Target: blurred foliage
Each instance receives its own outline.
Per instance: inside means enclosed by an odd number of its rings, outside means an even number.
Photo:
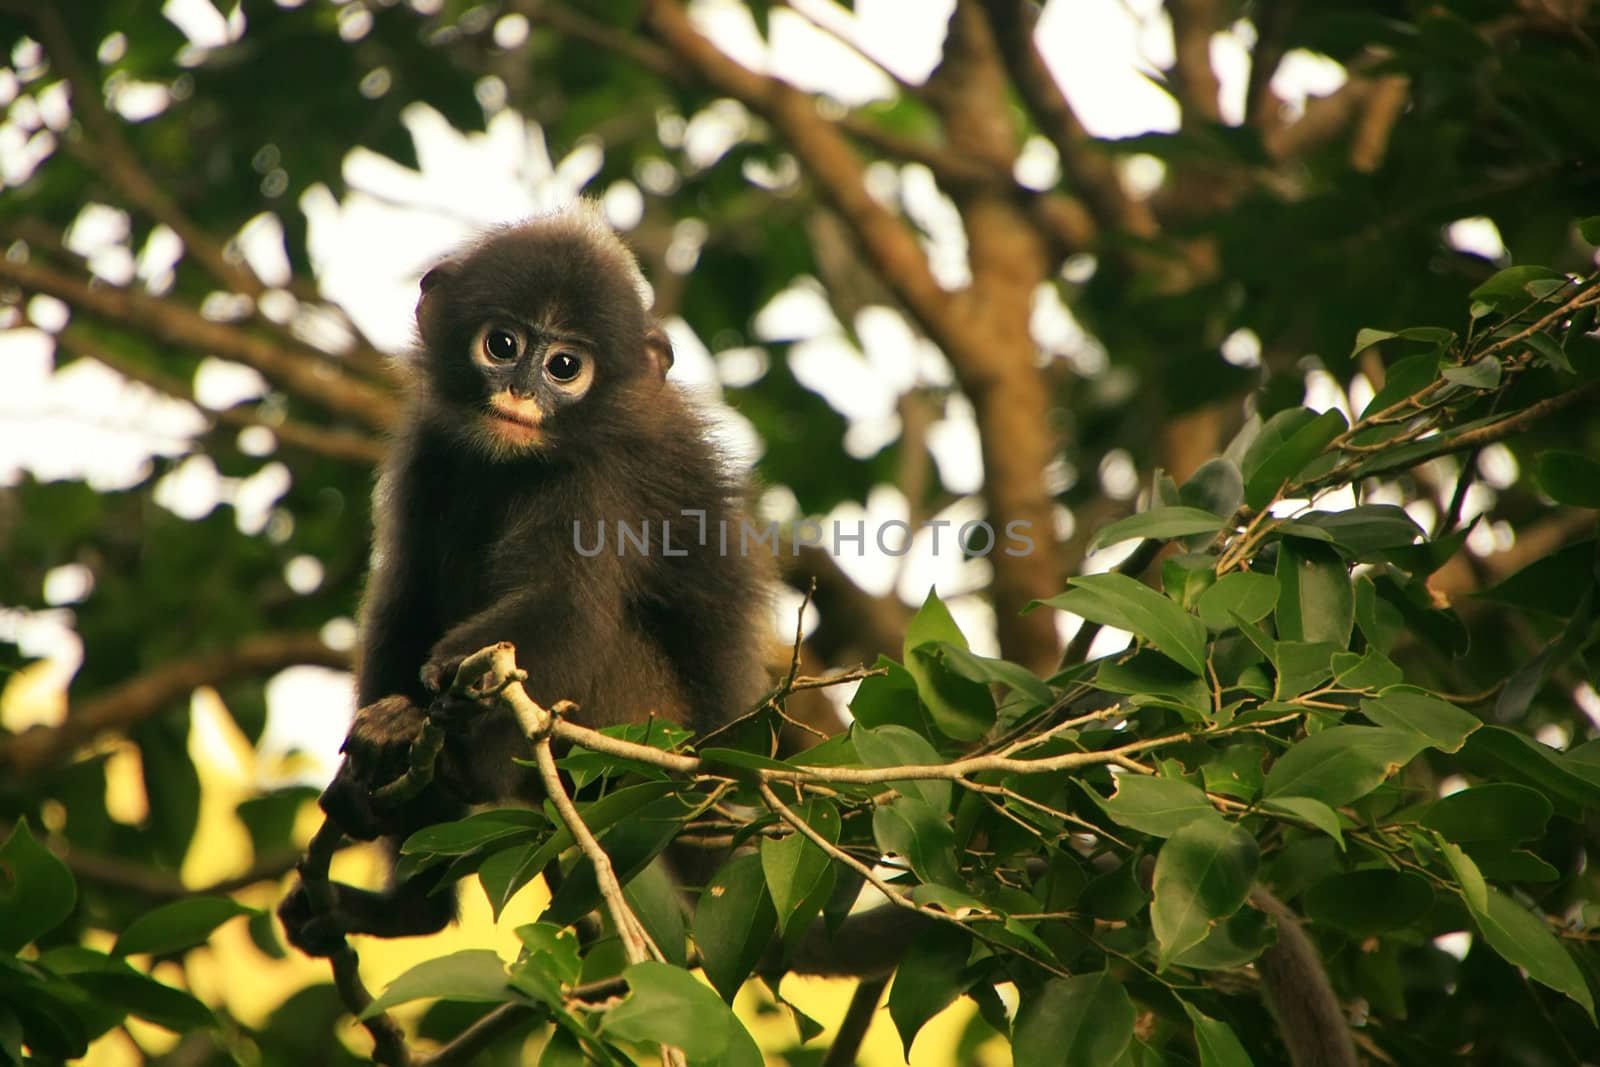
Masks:
[[[1255,102],[1236,126],[1189,96],[1179,130],[1108,141],[1080,135],[1051,190],[1004,186],[1011,205],[1086,204],[1094,165],[1162,164],[1146,227],[1093,208],[1091,241],[1073,248],[1031,214],[1051,263],[1043,280],[1085,332],[1024,359],[1050,425],[1022,427],[981,409],[977,426],[991,466],[1023,435],[1050,433],[1053,464],[1035,473],[1060,511],[1059,581],[1023,592],[1086,621],[1058,672],[957,625],[936,596],[898,633],[827,642],[888,653],[853,699],[854,727],[788,766],[882,768],[1008,750],[1070,767],[784,793],[807,826],[864,863],[890,854],[911,902],[943,913],[900,968],[887,1008],[904,1041],[958,996],[977,1002],[968,1044],[1005,1034],[1021,1062],[1261,1064],[1287,1062],[1250,968],[1274,937],[1250,887],[1266,885],[1301,916],[1368,1051],[1393,1063],[1571,1064],[1599,1048],[1594,857],[1600,791],[1596,683],[1600,422],[1595,250],[1600,241],[1600,18],[1590,3],[1222,3],[1209,6],[1217,30],[1248,19],[1259,56],[1305,49],[1344,63],[1351,82],[1298,117]],[[196,48],[153,4],[126,0],[0,1],[0,330],[49,329],[58,370],[89,359],[186,401],[205,356],[251,362],[269,388],[114,490],[24,473],[0,492],[0,605],[44,614],[46,579],[72,564],[92,575],[92,592],[67,607],[83,651],[62,725],[0,730],[0,1062],[62,1062],[131,1016],[185,1034],[186,1062],[347,1063],[348,1014],[332,986],[308,986],[254,1027],[182,989],[186,952],[246,913],[260,952],[281,952],[267,915],[176,883],[198,827],[200,786],[188,749],[190,692],[212,684],[252,742],[266,726],[265,682],[295,662],[340,663],[316,636],[353,614],[367,551],[371,467],[395,385],[363,338],[319,348],[306,321],[342,321],[317,290],[302,197],[348,194],[344,162],[357,146],[417,167],[410,120],[423,105],[466,132],[509,109],[536,124],[553,160],[598,145],[590,193],[631,184],[645,203],[634,241],[666,314],[681,315],[714,353],[757,345],[765,370],[725,392],[763,441],[758,475],[813,517],[892,485],[919,519],[953,504],[914,412],[959,428],[960,395],[982,381],[958,353],[901,397],[904,436],[868,456],[845,450],[851,422],[790,370],[792,339],[762,337],[753,320],[774,297],[802,283],[825,295],[852,345],[861,308],[896,300],[807,151],[745,100],[733,144],[709,161],[688,151],[683,124],[728,105],[642,15],[653,3],[242,1],[226,45]],[[564,926],[596,901],[577,892],[524,934],[519,958],[445,956],[394,985],[385,1002],[441,996],[420,1038],[444,1043],[496,1003],[527,1011],[494,1054],[510,1062],[531,1029],[550,1063],[638,1056],[667,1036],[694,1062],[756,1062],[743,1026],[724,1009],[775,934],[837,917],[861,880],[779,816],[755,787],[771,754],[759,729],[706,766],[741,805],[753,849],[724,866],[687,925],[653,930],[678,961],[691,938],[715,991],[660,963],[627,968],[628,998],[601,1012],[574,1009],[573,990],[624,973],[614,938],[580,946]],[[930,171],[960,211],[991,186],[966,180],[948,98],[905,86],[856,110],[823,100],[814,119],[848,131],[899,220],[908,176]],[[554,831],[538,819],[484,843],[470,819],[411,844],[417,863],[450,858],[502,907]],[[130,258],[176,229],[185,247],[171,274],[105,280],[69,248],[87,204],[123,211]],[[227,478],[284,485],[260,524],[231,502],[189,518],[160,503],[158,486],[200,460]],[[284,876],[307,789],[268,791],[242,808],[260,881]],[[234,238],[264,213],[283,227],[291,311],[241,264]],[[666,779],[594,801],[621,820],[631,798],[665,819],[698,817],[703,785]],[[147,812],[135,826],[107,809],[108,758],[135,748]],[[1145,542],[1123,574],[1078,574],[1094,538]],[[1020,92],[993,115],[1014,139],[1057,136]],[[594,827],[644,873],[666,836],[618,834],[626,823]],[[677,914],[659,878],[643,873],[628,887],[642,918]],[[1461,219],[1491,222],[1505,249],[1492,259],[1451,236]],[[1103,626],[1134,635],[1128,649],[1090,660],[1088,635]],[[668,251],[683,220],[704,224],[689,270]],[[624,780],[638,765],[574,755],[576,773]],[[18,636],[0,654],[17,685],[33,676]],[[848,603],[822,617],[824,631],[866,625]],[[746,3],[763,33],[792,11]],[[803,1015],[789,1062],[816,1060]],[[292,561],[320,566],[320,582],[290,584]],[[988,519],[1003,528],[1005,500],[983,496]],[[40,293],[67,306],[62,328]]]

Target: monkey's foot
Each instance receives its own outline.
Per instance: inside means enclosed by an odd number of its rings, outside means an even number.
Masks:
[[[310,895],[302,883],[298,882],[280,904],[277,911],[288,941],[306,955],[314,957],[330,957],[346,944],[347,925],[337,913],[317,913],[312,906]]]

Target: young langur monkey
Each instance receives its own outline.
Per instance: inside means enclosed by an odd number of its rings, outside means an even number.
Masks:
[[[351,837],[399,842],[423,825],[462,816],[468,803],[514,799],[537,805],[542,795],[536,773],[512,762],[528,750],[512,717],[484,712],[446,746],[436,783],[397,811],[377,813],[370,792],[400,774],[435,693],[449,686],[463,657],[497,640],[513,642],[529,694],[546,707],[563,698],[579,705],[573,719],[593,728],[660,717],[703,733],[751,709],[769,687],[764,658],[771,628],[768,609],[770,558],[762,551],[719,550],[718,529],[739,530],[745,487],[708,440],[707,426],[665,376],[673,361],[670,343],[643,306],[644,280],[632,255],[589,205],[496,230],[423,276],[416,316],[421,345],[411,368],[410,407],[382,468],[375,497],[376,542],[372,571],[361,608],[357,714],[343,749],[349,755],[321,802],[329,817]],[[313,915],[299,887],[279,909],[292,942],[313,955],[334,952],[347,932],[399,936],[438,931],[454,916],[454,893],[436,892],[438,870],[411,878],[382,893],[338,885],[334,913]],[[648,553],[622,541],[617,524],[648,535]]]

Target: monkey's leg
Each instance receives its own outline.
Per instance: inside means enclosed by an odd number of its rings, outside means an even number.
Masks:
[[[307,955],[321,957],[331,955],[344,945],[347,934],[366,934],[386,938],[429,935],[442,929],[455,917],[456,899],[452,888],[436,891],[447,868],[443,865],[426,870],[383,891],[368,890],[333,881],[328,884],[334,898],[331,910],[319,913],[312,908],[309,894],[303,885],[296,885],[277,910],[289,941]]]

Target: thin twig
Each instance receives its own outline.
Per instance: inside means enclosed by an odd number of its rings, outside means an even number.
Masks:
[[[546,736],[537,740],[534,745],[537,764],[549,798],[584,855],[593,866],[598,887],[613,923],[621,939],[630,963],[644,962],[652,958],[662,959],[659,949],[653,949],[643,928],[627,902],[608,855],[590,830],[568,795],[562,782],[551,751],[550,737]]]

